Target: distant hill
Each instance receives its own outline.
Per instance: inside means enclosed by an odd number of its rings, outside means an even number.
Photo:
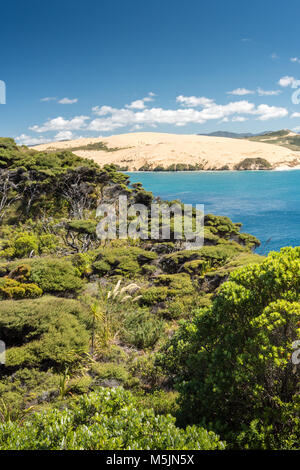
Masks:
[[[246,139],[251,141],[267,143],[282,146],[294,151],[300,151],[300,135],[288,129],[282,129],[284,130],[272,131],[265,131],[261,133],[257,134],[249,133],[239,133],[223,131],[215,131],[210,133],[204,134],[197,134],[200,135],[212,137],[219,137],[235,139]]]
[[[285,130],[281,130],[273,132],[268,132],[258,135],[249,137],[246,139],[257,142],[261,142],[278,145],[289,149],[295,151],[300,151],[300,135],[288,129],[283,129]]]
[[[256,135],[257,134],[247,133],[239,133],[223,131],[215,131],[213,132],[204,134],[200,133],[197,135],[213,136],[218,137],[233,138],[238,139],[251,137]]]

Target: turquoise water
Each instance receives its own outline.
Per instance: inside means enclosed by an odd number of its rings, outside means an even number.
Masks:
[[[211,172],[152,172],[128,173],[132,182],[141,182],[146,190],[152,191],[156,195],[168,200],[181,199],[184,203],[205,204],[205,213],[211,213],[228,216],[235,222],[241,222],[243,226],[242,231],[255,235],[263,243],[256,252],[264,254],[272,250],[278,250],[284,246],[300,246],[300,170],[293,171],[279,171]]]

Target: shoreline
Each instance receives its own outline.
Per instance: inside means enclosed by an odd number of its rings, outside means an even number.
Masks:
[[[163,171],[147,170],[143,171],[137,170],[117,170],[126,174],[138,173],[142,174],[147,173],[155,173],[159,174],[174,173],[186,173],[184,174],[193,173],[191,174],[198,173],[261,173],[265,172],[270,173],[275,172],[298,171],[300,170],[300,166],[292,168],[288,167],[289,168],[281,168],[279,167],[274,169],[266,170],[267,169],[261,170],[185,170],[167,170]]]

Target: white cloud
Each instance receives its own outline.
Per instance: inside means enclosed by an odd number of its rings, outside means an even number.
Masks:
[[[294,118],[299,118],[300,116],[300,112],[295,112],[289,117]]]
[[[128,105],[125,106],[126,108],[131,109],[137,109],[141,110],[146,108],[146,107],[145,103],[150,102],[154,100],[154,96],[156,96],[153,92],[149,92],[147,96],[141,99],[133,101],[133,102]]]
[[[248,120],[246,117],[240,116],[236,116],[232,118],[232,122],[244,122]]]
[[[203,107],[207,107],[213,104],[214,104],[214,100],[204,97],[189,96],[189,97],[181,95],[180,95],[176,97],[176,101],[181,105],[189,107],[196,107],[200,106]]]
[[[51,101],[55,100],[54,101],[58,99],[55,97],[43,97],[45,98],[41,98],[40,101],[43,102],[47,102]]]
[[[264,90],[260,87],[258,87],[257,90],[259,96],[275,96],[280,94],[281,92],[281,90]]]
[[[85,121],[91,119],[86,116],[76,116],[69,120],[63,118],[63,117],[59,116],[59,117],[47,121],[41,126],[35,125],[29,128],[29,129],[39,133],[53,131],[74,130],[78,130],[86,127],[86,123]]]
[[[155,96],[156,96],[156,94],[152,92],[150,92],[147,94],[149,95],[144,98],[143,99],[144,102],[148,102],[153,101]]]
[[[43,97],[45,98],[41,98],[40,101],[43,102],[56,101],[61,104],[73,104],[78,102],[78,98],[70,99],[66,97],[58,100],[58,98],[56,97]]]
[[[262,120],[263,121],[275,118],[280,118],[284,117],[288,115],[288,113],[287,109],[281,107],[271,106],[264,104],[260,104],[257,108],[254,113],[255,114],[259,115],[258,120]]]
[[[249,90],[245,88],[238,88],[228,92],[226,93],[232,95],[242,96],[250,94],[254,94],[255,92],[251,90]]]
[[[92,110],[94,117],[82,116],[76,116],[70,119],[67,119],[61,116],[48,120],[41,125],[34,125],[29,129],[38,133],[49,132],[58,132],[55,139],[69,139],[74,138],[72,133],[73,131],[82,130],[94,132],[112,132],[126,127],[132,130],[138,130],[144,127],[156,127],[160,125],[171,125],[179,127],[191,124],[202,124],[211,120],[241,122],[245,121],[251,116],[263,121],[274,118],[280,118],[286,116],[289,112],[284,108],[262,104],[258,106],[246,100],[235,101],[222,105],[215,103],[212,99],[204,97],[188,96],[178,95],[176,100],[180,107],[173,109],[167,109],[160,107],[152,107],[150,108],[145,106],[145,99],[152,99],[153,93],[149,93],[145,98],[133,102],[121,108],[116,108],[106,105],[93,107]],[[195,109],[198,105],[199,109]]]
[[[280,79],[278,82],[279,85],[283,87],[289,87],[296,88],[300,86],[300,80],[298,80],[291,76],[285,76],[281,78]]]
[[[129,105],[124,106],[129,109],[143,109],[145,108],[145,104],[143,99],[138,100],[134,101]]]
[[[103,116],[108,114],[112,112],[114,109],[113,107],[104,105],[100,107],[98,106],[93,107],[92,110],[93,113],[99,116]]]
[[[207,106],[200,110],[197,110],[190,107],[186,108],[174,109],[153,108],[136,111],[131,110],[127,108],[113,108],[109,106],[94,107],[93,111],[98,117],[89,123],[87,130],[93,131],[110,132],[123,127],[140,125],[149,126],[155,126],[161,124],[166,124],[178,126],[182,126],[190,124],[201,124],[211,120],[223,120],[231,116],[237,120],[237,116],[246,114],[256,116],[260,120],[266,120],[278,117],[285,117],[289,112],[284,108],[270,106],[263,104],[257,107],[252,103],[244,100],[229,103],[225,105],[220,105],[209,102]],[[242,117],[243,121],[247,117]]]
[[[271,59],[275,60],[279,58],[279,57],[276,53],[272,53],[270,56]]]
[[[29,146],[32,145],[36,145],[46,143],[51,141],[51,139],[46,139],[48,138],[42,137],[40,138],[27,135],[23,133],[19,136],[15,137],[16,142],[20,145],[25,145]]]
[[[63,140],[69,140],[77,138],[79,138],[75,136],[72,131],[61,131],[57,133],[54,138],[56,141]]]
[[[78,98],[70,99],[66,97],[61,99],[58,102],[58,103],[63,104],[73,104],[78,102]]]
[[[294,63],[300,63],[300,59],[297,57],[293,57],[289,59],[291,60],[290,61]]]

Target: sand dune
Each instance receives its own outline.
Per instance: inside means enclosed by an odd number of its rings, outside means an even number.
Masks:
[[[212,169],[217,170],[226,167],[233,170],[235,165],[249,158],[253,159],[262,158],[271,164],[272,169],[283,167],[295,167],[300,164],[300,152],[296,152],[280,146],[266,143],[256,142],[240,139],[235,139],[197,135],[185,135],[146,132],[115,135],[103,138],[87,138],[69,141],[49,143],[33,147],[35,149],[43,151],[49,151],[57,149],[72,149],[102,142],[109,148],[119,148],[115,151],[74,149],[74,153],[82,157],[92,159],[102,166],[113,163],[123,168],[127,167],[129,171],[139,170],[142,166],[149,165],[153,169],[160,166],[166,168],[173,164],[183,164],[200,165],[206,170]],[[254,160],[251,169],[258,169]]]

